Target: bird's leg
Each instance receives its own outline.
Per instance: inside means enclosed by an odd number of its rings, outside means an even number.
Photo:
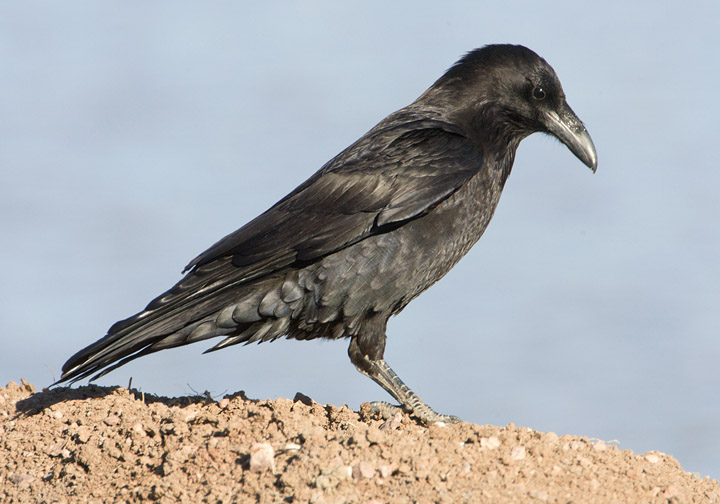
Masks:
[[[452,423],[457,423],[461,421],[458,417],[450,415],[439,414],[421,400],[422,399],[405,384],[387,363],[383,358],[373,362],[374,371],[378,374],[374,375],[367,373],[371,378],[379,384],[395,398],[401,405],[403,409],[407,411],[414,417],[427,425],[439,422]]]
[[[366,375],[377,383],[399,402],[402,408],[412,416],[427,425],[439,422],[452,423],[457,423],[461,421],[458,417],[440,414],[424,403],[421,398],[408,387],[382,358],[373,360],[361,351],[357,342],[357,338],[353,337],[348,352],[352,362],[360,372]]]

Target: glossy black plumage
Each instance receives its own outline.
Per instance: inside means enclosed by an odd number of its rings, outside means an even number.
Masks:
[[[132,359],[159,350],[216,337],[225,337],[212,350],[239,343],[273,340],[285,336],[299,339],[351,337],[349,353],[353,363],[391,393],[405,408],[423,421],[455,420],[432,411],[400,381],[383,360],[386,320],[448,272],[481,236],[493,214],[513,162],[517,146],[524,137],[536,131],[554,134],[594,171],[597,162],[594,148],[585,128],[566,103],[560,83],[551,67],[533,52],[521,46],[489,46],[468,53],[412,104],[390,115],[270,209],[189,262],[186,276],[136,315],[113,325],[106,336],[68,359],[59,382],[103,374]]]

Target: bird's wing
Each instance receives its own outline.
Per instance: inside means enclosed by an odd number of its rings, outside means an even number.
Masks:
[[[482,164],[481,154],[451,125],[438,121],[419,121],[365,136],[328,163],[312,177],[267,211],[238,230],[222,239],[192,261],[187,267],[193,269],[170,290],[151,301],[144,312],[116,324],[109,332],[147,323],[140,315],[152,313],[151,319],[168,311],[178,315],[171,325],[189,322],[208,312],[225,293],[244,283],[295,263],[311,261],[354,244],[372,235],[387,232],[428,211],[451,194],[478,172]]]
[[[429,121],[412,129],[408,126],[381,139],[366,137],[336,157],[305,183],[266,212],[235,232],[220,241],[194,259],[185,269],[201,266],[221,257],[232,256],[233,264],[243,269],[247,279],[263,275],[297,261],[309,261],[341,249],[372,235],[382,233],[402,222],[423,214],[461,186],[481,168],[481,155],[454,129],[438,121]]]
[[[152,343],[223,308],[237,299],[237,287],[292,264],[312,261],[358,242],[369,236],[390,231],[427,212],[450,195],[478,172],[482,164],[481,155],[453,125],[429,119],[372,131],[324,166],[320,171],[267,211],[240,229],[224,238],[193,260],[188,266],[192,270],[172,288],[149,303],[145,310],[113,325],[105,337],[74,355],[64,366],[61,381],[80,379],[111,364],[119,358],[144,349],[145,354],[156,349],[148,349]],[[142,354],[138,353],[99,374]],[[172,346],[189,342],[176,342]]]

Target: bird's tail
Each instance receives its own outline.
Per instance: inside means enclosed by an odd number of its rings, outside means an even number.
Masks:
[[[216,317],[215,313],[203,316],[201,315],[219,304],[231,302],[238,294],[229,294],[225,296],[215,296],[196,305],[196,311],[201,316],[196,320],[187,320],[187,313],[171,313],[159,315],[148,309],[137,314],[112,326],[104,337],[76,353],[63,365],[61,377],[55,384],[67,381],[75,382],[95,373],[93,380],[134,359],[160,350],[188,344],[217,336],[229,334],[238,329],[238,323],[233,327],[220,327],[212,323]]]
[[[239,286],[237,282],[209,283],[200,283],[190,274],[170,290],[152,301],[145,310],[112,326],[104,337],[73,355],[63,366],[61,378],[54,385],[68,381],[74,382],[92,375],[93,380],[136,358],[165,349],[184,345],[220,336],[227,336],[224,340],[206,351],[213,351],[235,344],[272,340],[287,334],[293,314],[297,316],[307,292],[297,284],[297,274],[264,277]]]

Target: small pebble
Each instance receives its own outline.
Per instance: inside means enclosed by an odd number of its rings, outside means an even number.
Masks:
[[[44,413],[47,417],[57,419],[61,419],[63,414],[59,411],[48,409],[44,411]]]
[[[480,444],[482,448],[493,449],[499,447],[501,443],[499,439],[494,436],[490,436],[492,437],[485,438],[481,438],[480,440]]]
[[[333,465],[316,478],[315,485],[319,490],[328,490],[334,488],[343,481],[352,477],[352,468],[349,466],[344,466],[340,460],[339,464]]]
[[[115,426],[119,424],[120,423],[120,419],[118,416],[114,415],[110,415],[103,420],[103,421],[106,425],[111,426]]]
[[[249,464],[251,472],[261,472],[268,469],[274,472],[274,451],[272,447],[269,443],[257,443],[253,445],[250,454],[250,459]]]
[[[378,444],[382,443],[385,439],[385,433],[379,429],[371,425],[366,432],[366,438],[369,443],[374,444]]]
[[[10,473],[7,478],[11,482],[16,484],[22,488],[29,486],[29,484],[35,481],[36,479],[35,477],[28,474],[18,473]]]
[[[300,392],[297,392],[294,397],[293,401],[296,402],[300,402],[308,406],[312,406],[314,401],[311,398]]]
[[[35,386],[34,386],[26,381],[25,378],[21,378],[21,381],[23,389],[27,392],[31,393],[31,394],[35,393]]]
[[[554,432],[547,432],[545,435],[545,442],[549,444],[553,444],[557,442],[559,440],[559,436]]]
[[[90,438],[91,434],[91,430],[88,427],[84,426],[78,429],[77,435],[77,439],[79,443],[83,444],[87,443]]]
[[[401,425],[402,421],[402,413],[396,413],[390,418],[382,424],[379,428],[382,431],[391,431],[397,429]]]
[[[510,458],[513,460],[521,460],[525,458],[526,456],[526,450],[524,446],[515,446],[511,451]]]
[[[226,409],[230,402],[231,401],[227,398],[223,398],[218,402],[218,406],[222,409]]]
[[[352,467],[352,474],[355,479],[363,479],[361,478],[369,479],[373,478],[375,474],[375,470],[373,465],[366,461],[362,461]]]
[[[48,456],[53,457],[59,457],[63,451],[66,443],[65,441],[60,441],[46,448],[45,452]]]
[[[680,491],[676,485],[675,484],[671,484],[665,489],[664,493],[664,497],[668,499],[670,499],[674,497],[679,497],[681,496]]]

